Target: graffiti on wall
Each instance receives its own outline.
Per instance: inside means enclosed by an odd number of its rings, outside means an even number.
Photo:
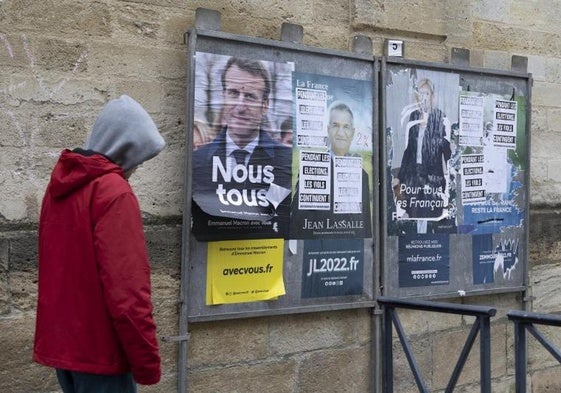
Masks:
[[[73,62],[73,66],[53,82],[48,81],[44,70],[36,63],[36,55],[33,49],[32,41],[24,33],[15,39],[8,37],[0,32],[0,56],[7,59],[8,66],[11,60],[15,66],[24,64],[23,72],[16,77],[17,81],[13,82],[0,82],[0,116],[7,131],[4,135],[14,135],[16,139],[8,144],[21,148],[19,158],[14,162],[15,168],[3,168],[12,173],[7,176],[0,176],[0,185],[3,190],[13,189],[8,182],[12,181],[14,186],[19,183],[25,187],[27,182],[35,190],[30,194],[34,194],[43,186],[33,170],[40,158],[36,149],[38,137],[44,132],[40,118],[36,116],[30,117],[29,114],[18,110],[21,99],[15,98],[27,89],[38,87],[41,100],[51,101],[61,91],[80,69],[87,58],[88,53],[84,49]],[[0,204],[0,215],[9,218],[20,218],[21,214],[13,211],[9,213],[9,196],[4,197],[5,204]],[[37,199],[29,195],[24,197],[27,204],[29,199]],[[58,152],[46,153],[55,157]],[[23,199],[14,194],[12,198]],[[20,46],[22,51],[17,51]]]

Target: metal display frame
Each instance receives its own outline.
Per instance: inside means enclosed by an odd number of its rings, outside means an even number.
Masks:
[[[378,118],[378,93],[377,78],[379,71],[379,63],[372,55],[315,48],[291,42],[276,41],[237,35],[212,30],[192,29],[187,34],[187,99],[185,185],[181,290],[182,320],[197,322],[263,316],[375,307],[375,299],[378,292],[379,272],[378,218],[378,190],[379,176],[374,158],[378,146],[373,147],[372,180],[373,188],[372,223],[372,238],[364,239],[365,253],[363,295],[305,299],[298,299],[294,296],[286,301],[281,298],[277,301],[272,301],[206,306],[204,293],[205,287],[206,243],[197,241],[191,233],[192,166],[191,157],[193,142],[191,132],[194,120],[193,112],[195,75],[194,74],[196,51],[252,58],[257,60],[284,61],[294,62],[296,71],[315,73],[336,76],[366,80],[372,84],[373,107],[372,120],[372,140],[375,145],[378,140],[377,130]],[[299,292],[300,282],[294,282],[301,278],[302,259],[302,240],[298,240],[298,254],[289,256],[288,241],[285,241],[285,276],[288,298],[290,290]]]
[[[528,258],[529,214],[530,134],[531,93],[532,79],[531,74],[523,72],[482,69],[458,65],[430,63],[400,59],[391,59],[383,58],[381,65],[380,87],[381,121],[380,131],[381,161],[380,165],[381,181],[381,236],[382,286],[384,295],[408,298],[423,298],[427,299],[450,298],[499,293],[526,292],[528,280],[527,264]],[[387,101],[387,88],[392,73],[400,70],[430,71],[455,74],[459,77],[459,88],[464,91],[506,96],[523,96],[525,100],[525,150],[525,163],[522,178],[522,195],[524,214],[519,228],[506,228],[506,234],[494,234],[490,236],[511,236],[518,240],[517,248],[520,266],[514,280],[497,283],[474,284],[472,268],[472,235],[449,232],[449,283],[444,285],[400,286],[399,279],[400,253],[398,243],[405,236],[400,233],[389,233],[390,218],[387,211],[397,208],[389,204],[394,195],[391,182],[393,175],[387,161],[392,159],[393,149],[388,138],[387,112],[390,105]]]
[[[532,78],[529,73],[482,69],[464,66],[413,61],[391,58],[376,58],[370,53],[347,52],[306,46],[297,42],[277,41],[238,35],[202,28],[200,24],[186,33],[186,109],[185,164],[179,316],[179,335],[166,340],[179,342],[178,377],[178,391],[187,392],[187,342],[189,338],[188,323],[363,308],[370,309],[372,322],[371,359],[371,390],[376,392],[381,380],[381,341],[380,310],[376,302],[380,295],[408,298],[436,299],[499,293],[525,292],[528,284],[529,199],[531,94]],[[303,240],[297,240],[297,254],[292,254],[285,240],[284,265],[287,294],[279,300],[209,306],[205,305],[206,275],[206,243],[196,240],[191,229],[192,207],[192,164],[195,90],[195,56],[198,51],[228,56],[233,55],[256,60],[294,62],[296,71],[320,75],[368,81],[372,88],[372,207],[372,237],[364,240],[365,265],[362,295],[304,299],[300,298]],[[450,259],[451,284],[447,285],[402,288],[397,284],[398,248],[399,235],[388,235],[388,175],[387,171],[388,143],[386,132],[386,94],[387,72],[390,67],[415,68],[458,74],[461,86],[466,90],[497,94],[521,91],[525,99],[525,167],[523,178],[525,215],[520,229],[514,229],[520,248],[521,273],[511,285],[469,285],[468,267],[457,269],[458,259],[452,259],[461,254],[461,263],[471,265],[471,260],[466,256],[471,244],[471,235],[451,234]]]

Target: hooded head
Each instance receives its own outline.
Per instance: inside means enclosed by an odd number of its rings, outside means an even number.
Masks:
[[[127,95],[123,95],[119,98],[109,101],[100,113],[86,141],[85,149],[101,153],[123,168],[125,172],[156,156],[165,147],[165,142],[152,119],[139,103]]]

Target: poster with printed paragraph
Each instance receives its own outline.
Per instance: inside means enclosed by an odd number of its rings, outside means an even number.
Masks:
[[[399,283],[401,287],[443,285],[448,284],[450,280],[449,251],[449,239],[447,235],[423,235],[425,236],[405,237],[399,238]]]
[[[459,125],[459,144],[465,146],[481,146],[484,135],[483,134],[484,99],[483,96],[463,94],[460,95],[459,110],[460,114]]]
[[[526,165],[523,159],[526,146],[526,138],[523,132],[525,117],[525,102],[522,96],[513,101],[505,99],[503,96],[478,92],[465,93],[470,94],[482,100],[483,109],[482,139],[479,145],[462,147],[459,158],[462,164],[458,177],[461,195],[461,213],[458,219],[458,232],[468,234],[499,233],[510,227],[522,228],[526,205],[524,195],[521,191]],[[475,161],[477,163],[465,163]]]
[[[421,234],[435,232],[455,233],[455,211],[451,174],[448,166],[457,148],[452,142],[453,127],[458,125],[459,75],[447,72],[412,68],[405,68],[391,73],[391,82],[386,87],[387,99],[393,103],[386,108],[386,123],[387,141],[391,143],[391,149],[389,153],[387,178],[391,188],[390,202],[387,212],[390,234],[395,235],[402,233]]]
[[[234,241],[212,242],[208,243],[207,278],[207,292],[206,301],[207,305],[261,301],[274,299],[285,294],[285,290],[283,278],[283,246],[284,242],[281,238],[272,240]]]
[[[483,154],[466,154],[461,156],[461,167],[462,185],[461,183],[462,191],[462,201],[465,203],[475,203],[485,201],[486,191],[484,181],[484,158]]]

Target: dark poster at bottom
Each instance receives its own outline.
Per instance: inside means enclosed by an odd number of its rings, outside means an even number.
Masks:
[[[332,239],[328,240],[308,240],[304,241],[302,285],[302,298],[327,297],[332,296],[361,295],[363,291],[364,249],[364,241],[360,239]]]
[[[449,274],[450,270],[449,259],[449,236],[446,234],[435,234],[431,235],[422,235],[404,236],[399,239],[399,287],[413,287],[439,285],[444,285],[449,283]]]

